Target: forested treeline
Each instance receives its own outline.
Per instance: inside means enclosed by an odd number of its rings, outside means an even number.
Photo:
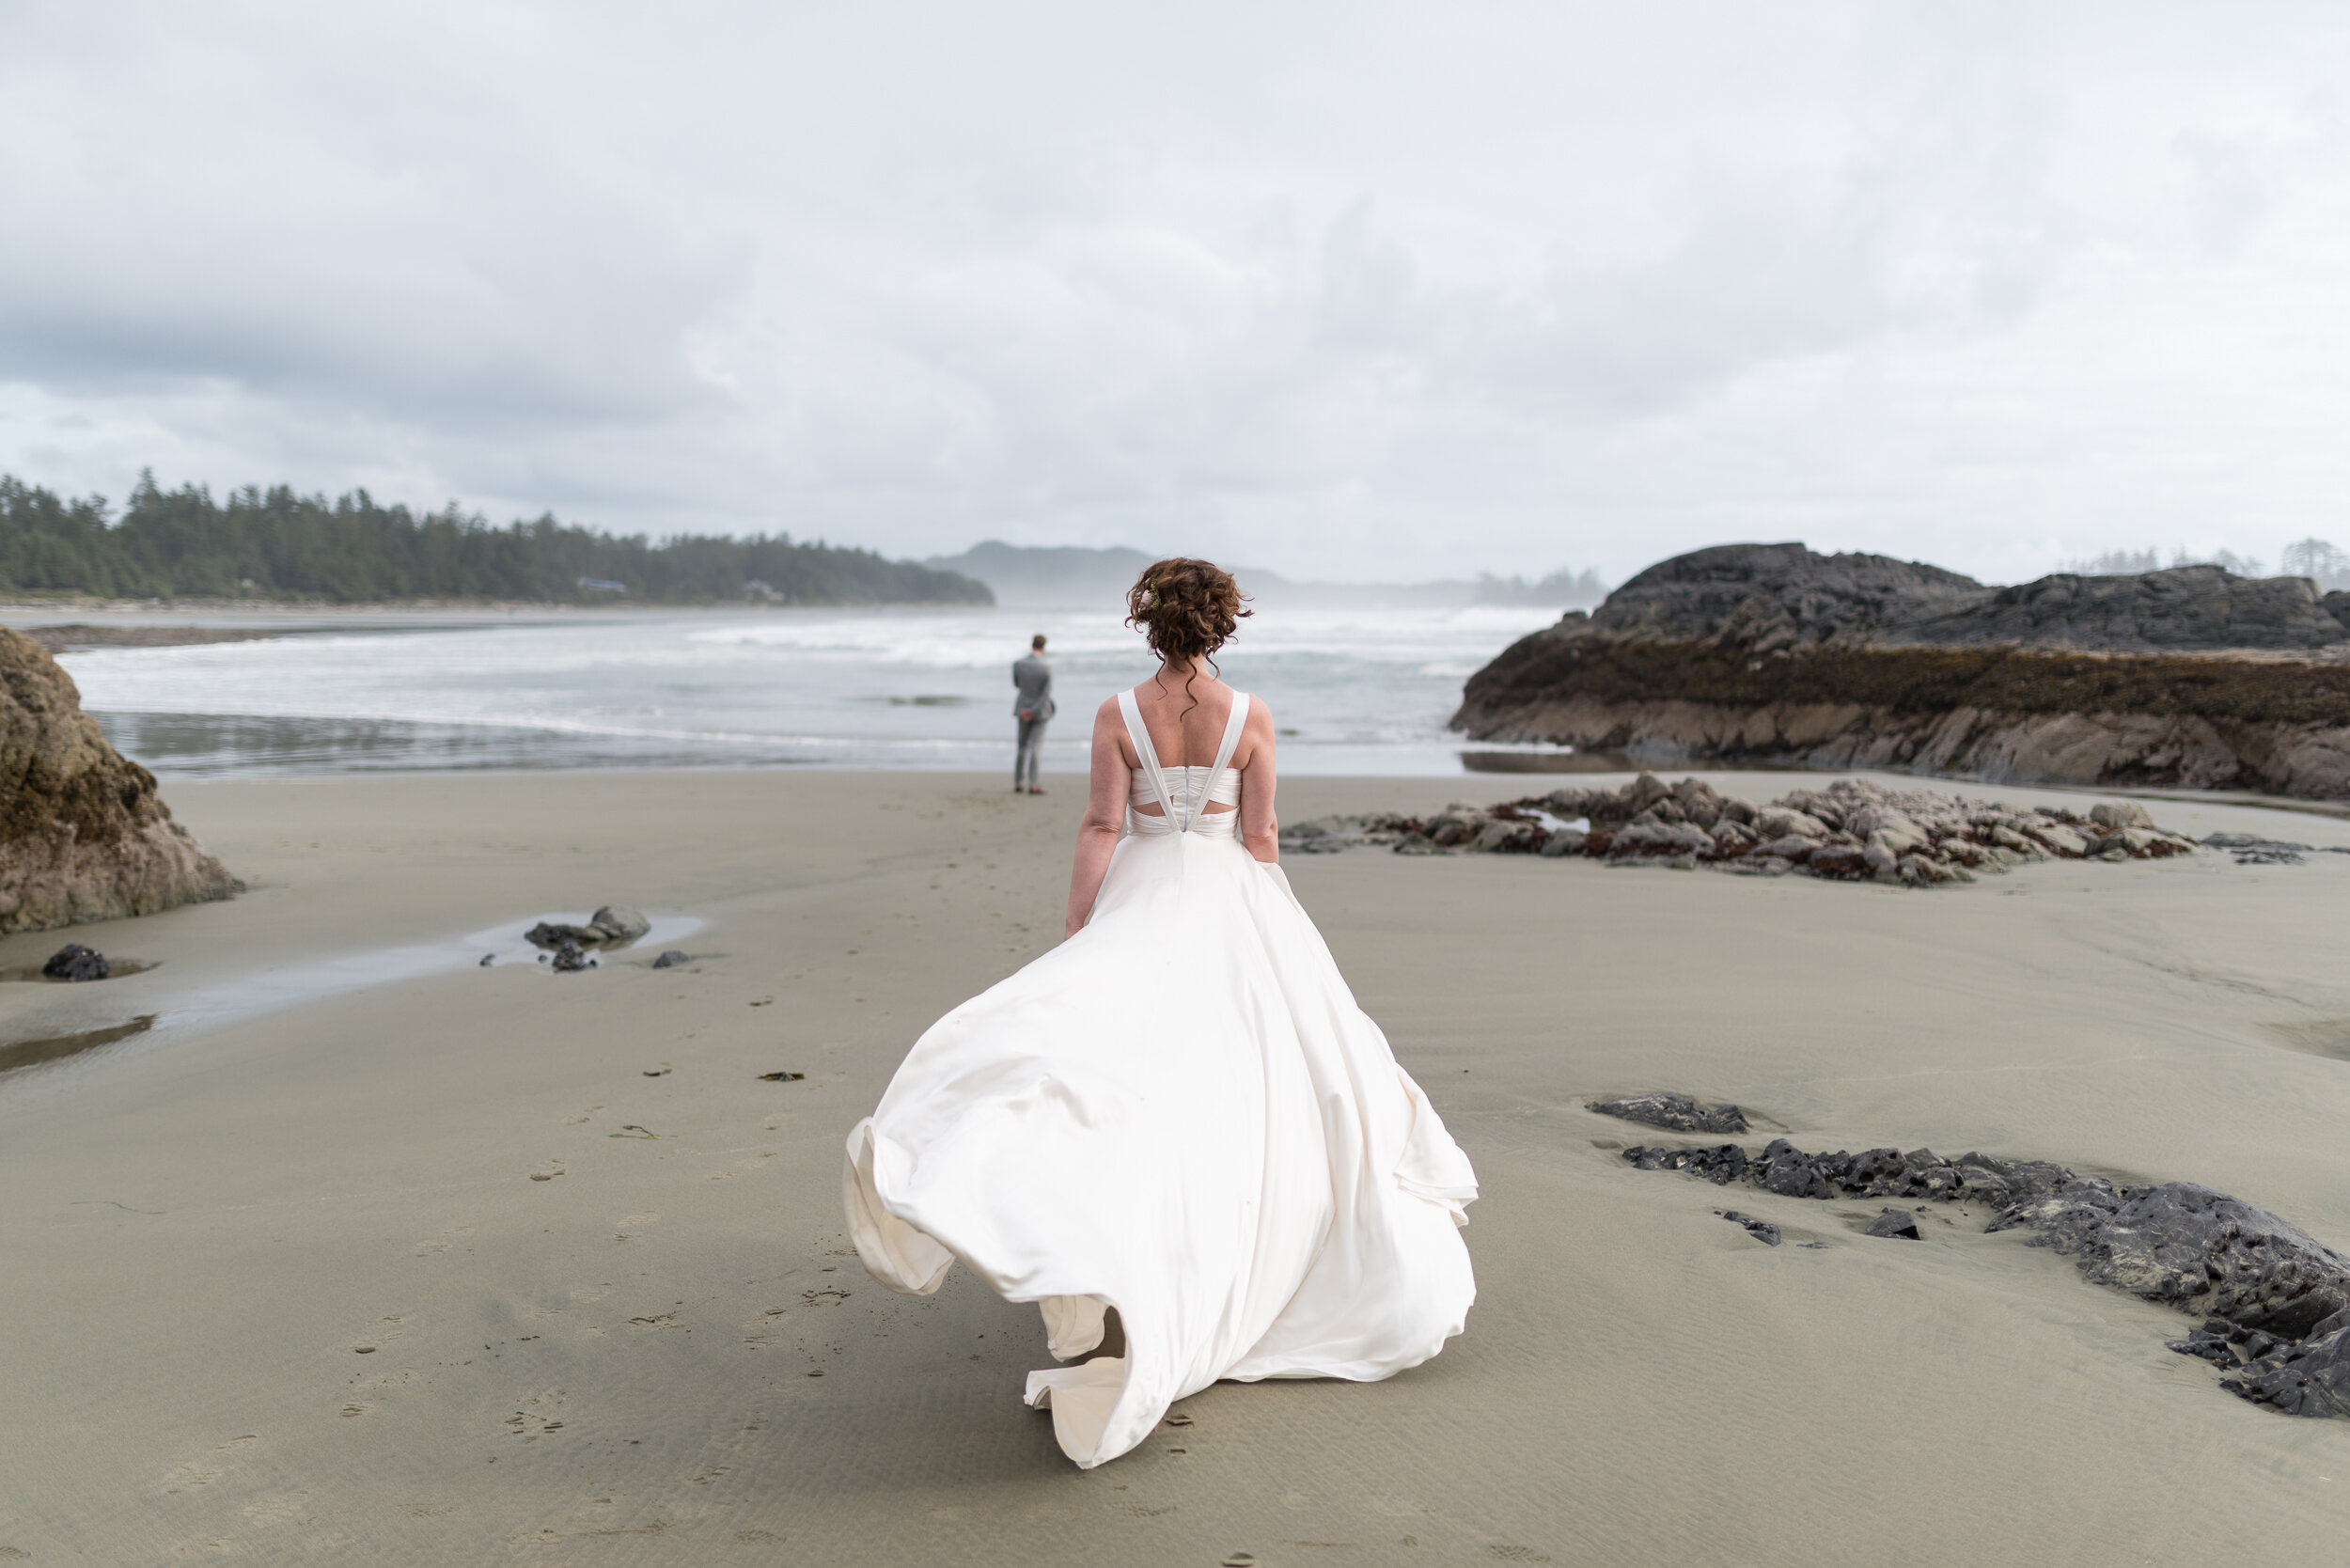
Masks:
[[[299,495],[290,487],[244,487],[218,502],[199,485],[164,492],[146,474],[118,519],[100,496],[73,500],[0,475],[0,593],[83,593],[113,598],[262,598],[357,603],[419,599],[698,604],[757,600],[797,604],[990,604],[990,589],[971,578],[852,548],[793,541],[788,535],[749,538],[680,536],[656,544],[644,536],[617,537],[558,523],[550,515],[501,528],[450,508],[418,515],[402,506],[380,507],[361,489],[335,499]]]

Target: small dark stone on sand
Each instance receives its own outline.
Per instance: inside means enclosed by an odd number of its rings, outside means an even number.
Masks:
[[[1742,1226],[1754,1237],[1768,1246],[1778,1247],[1782,1239],[1780,1229],[1777,1225],[1746,1215],[1737,1211],[1721,1211],[1721,1217]]]
[[[1748,1132],[1748,1122],[1737,1105],[1704,1108],[1687,1094],[1658,1092],[1587,1104],[1589,1110],[1663,1128],[1685,1132],[1736,1135]]]
[[[1884,1238],[1920,1239],[1915,1214],[1899,1209],[1887,1208],[1865,1229],[1864,1235]]]
[[[683,951],[672,949],[665,951],[658,956],[651,966],[657,969],[666,969],[684,964],[692,961],[689,955]]]
[[[558,972],[575,972],[596,966],[597,961],[588,956],[580,944],[566,938],[556,947],[552,959],[553,968]]]
[[[492,953],[483,955],[479,962],[478,966],[485,967],[493,966],[495,955]]]
[[[760,1081],[782,1082],[799,1081],[807,1077],[804,1072],[783,1070],[758,1074]]]
[[[48,959],[41,971],[47,978],[75,981],[103,980],[111,975],[111,965],[102,954],[81,944],[69,944]]]
[[[2248,834],[2218,833],[2209,836],[2202,841],[2205,846],[2232,854],[2238,865],[2301,865],[2312,846],[2296,842],[2269,839]]]

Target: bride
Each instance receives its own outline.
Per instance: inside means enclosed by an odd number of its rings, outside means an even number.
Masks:
[[[1328,1377],[1377,1381],[1429,1359],[1463,1326],[1475,1284],[1458,1228],[1477,1189],[1469,1163],[1352,994],[1277,864],[1275,724],[1264,707],[1214,678],[1212,657],[1247,613],[1231,576],[1206,561],[1176,557],[1146,568],[1127,604],[1161,666],[1151,682],[1103,703],[1094,720],[1090,797],[1078,833],[1064,943],[938,1021],[916,1042],[871,1116],[850,1133],[844,1191],[851,1234],[868,1272],[897,1291],[931,1294],[959,1259],[1008,1300],[1039,1302],[1052,1356],[1072,1362],[1103,1346],[1110,1309],[1123,1330],[1123,1351],[1028,1375],[1026,1403],[1050,1406],[1058,1445],[1081,1467],[1113,1460],[1147,1438],[1172,1403],[1222,1379]]]

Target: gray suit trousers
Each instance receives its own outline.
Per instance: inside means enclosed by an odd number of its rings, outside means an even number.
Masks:
[[[1041,761],[1041,750],[1048,720],[1040,717],[1019,721],[1017,748],[1015,758],[1014,789],[1037,787]]]

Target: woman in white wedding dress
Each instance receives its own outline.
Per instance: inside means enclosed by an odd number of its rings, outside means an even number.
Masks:
[[[1458,1229],[1477,1190],[1469,1163],[1350,991],[1277,862],[1275,729],[1267,712],[1202,668],[1246,614],[1232,578],[1208,562],[1176,558],[1147,568],[1128,604],[1162,666],[1154,679],[1101,705],[1093,730],[1091,795],[1079,831],[1064,943],[935,1023],[916,1043],[871,1116],[850,1133],[844,1187],[850,1231],[868,1272],[892,1289],[929,1294],[959,1259],[1008,1300],[1040,1303],[1053,1356],[1070,1362],[1103,1345],[1105,1309],[1118,1309],[1125,1352],[1029,1374],[1026,1402],[1049,1405],[1060,1448],[1086,1468],[1120,1456],[1147,1437],[1173,1402],[1219,1381],[1315,1376],[1376,1381],[1430,1359],[1463,1327],[1475,1282]]]

